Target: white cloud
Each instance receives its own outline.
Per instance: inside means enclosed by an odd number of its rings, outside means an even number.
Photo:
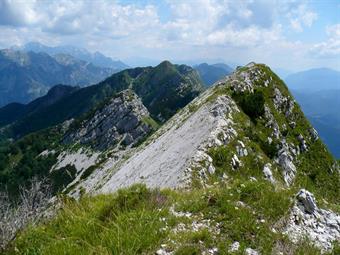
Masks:
[[[318,17],[317,13],[313,11],[308,8],[307,4],[303,3],[296,5],[295,4],[287,6],[288,11],[287,16],[290,22],[291,27],[297,32],[302,32],[304,29],[304,27],[311,27],[313,24],[318,18]]]
[[[30,41],[38,41],[52,45],[69,44],[87,48],[93,51],[98,50],[113,57],[126,58],[136,56],[161,59],[165,58],[182,59],[205,58],[234,58],[242,62],[254,59],[265,62],[272,61],[278,61],[272,56],[281,56],[281,61],[292,62],[291,57],[303,59],[303,55],[310,47],[285,37],[287,25],[295,31],[301,31],[313,25],[317,18],[317,14],[309,7],[308,2],[304,1],[232,0],[167,0],[159,7],[157,3],[142,5],[138,2],[127,1],[127,3],[107,0],[82,1],[74,0],[0,0],[0,45],[21,44]],[[330,40],[314,47],[322,48],[324,53],[335,52],[338,46],[338,41],[330,36]]]
[[[35,6],[36,0],[17,1],[19,0],[0,0],[0,25],[6,25],[15,27],[20,26],[30,26],[35,24],[40,21],[41,15],[35,10]]]
[[[327,26],[326,28],[326,32],[328,36],[327,40],[323,42],[315,44],[311,47],[310,52],[313,55],[319,57],[339,57],[340,55],[340,22],[339,24],[335,24],[331,26]]]

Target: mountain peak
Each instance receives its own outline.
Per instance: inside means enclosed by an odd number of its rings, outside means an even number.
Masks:
[[[68,45],[60,46],[47,46],[38,42],[30,42],[19,48],[24,51],[44,52],[50,55],[62,54],[66,54],[76,58],[83,61],[89,62],[96,66],[100,67],[111,68],[118,70],[129,68],[123,62],[114,60],[109,57],[104,56],[103,54],[99,52],[91,53],[86,49]]]
[[[158,65],[155,67],[164,68],[172,68],[170,67],[174,66],[170,61],[166,60],[163,61]]]

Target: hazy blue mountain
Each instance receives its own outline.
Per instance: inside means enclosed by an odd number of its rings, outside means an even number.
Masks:
[[[12,102],[23,103],[27,103],[38,97],[45,95],[50,88],[57,84],[66,84],[80,86],[86,86],[100,81],[113,74],[115,69],[98,67],[85,61],[80,60],[68,55],[63,54],[59,54],[52,57],[46,53],[40,52],[41,53],[17,51],[8,49],[0,50],[0,107]]]
[[[220,79],[231,73],[232,73],[233,69],[228,66],[228,65],[221,63],[210,65],[206,63],[204,63],[194,66],[194,67],[198,72],[202,80],[206,86],[210,86],[211,85]]]
[[[225,70],[225,71],[230,73],[233,72],[233,68],[226,64],[222,63],[215,63],[217,64],[212,64],[212,66],[221,68]]]
[[[294,73],[294,71],[283,68],[273,68],[273,69],[278,76],[282,79],[284,79],[288,76]]]
[[[287,76],[285,80],[288,85],[292,90],[315,91],[323,90],[340,89],[340,72],[338,71],[326,68],[318,68],[316,69],[312,69],[292,74]]]
[[[307,117],[318,131],[322,139],[326,143],[330,150],[336,158],[340,158],[340,93],[340,89],[338,90],[327,90],[315,92],[292,91],[295,97],[302,108]]]
[[[285,80],[306,115],[318,131],[320,135],[331,151],[337,158],[340,158],[340,77],[340,72],[326,68],[317,68],[289,75]]]
[[[50,55],[63,54],[70,55],[78,59],[89,62],[96,66],[103,67],[111,68],[121,70],[128,68],[128,66],[119,60],[114,60],[106,56],[99,52],[91,53],[85,49],[72,46],[62,46],[50,47],[37,42],[31,42],[24,45],[21,49],[25,51],[44,52]]]

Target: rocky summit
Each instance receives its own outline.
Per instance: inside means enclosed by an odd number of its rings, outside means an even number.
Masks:
[[[34,252],[41,254],[48,251],[76,252],[80,250],[87,255],[96,251],[100,253],[129,254],[335,254],[339,251],[340,231],[340,211],[339,207],[340,175],[339,164],[330,154],[283,82],[264,64],[249,63],[220,80],[200,94],[188,104],[180,109],[166,122],[157,117],[166,114],[155,107],[162,105],[163,101],[154,104],[139,82],[133,85],[135,93],[129,89],[121,92],[107,99],[80,118],[70,120],[45,132],[57,133],[49,146],[42,146],[36,161],[50,162],[46,175],[59,187],[58,192],[67,197],[66,201],[55,196],[52,205],[64,208],[55,217],[21,234],[8,250],[23,254],[29,250],[30,241],[34,237]],[[146,74],[154,84],[157,80],[152,70],[141,70],[128,71],[132,82]],[[193,70],[183,70],[183,66],[172,67],[165,61],[157,68],[157,72],[164,70],[175,72],[177,77]],[[189,86],[195,86],[192,78]],[[178,91],[179,98],[184,91]],[[82,240],[75,243],[69,240]]]

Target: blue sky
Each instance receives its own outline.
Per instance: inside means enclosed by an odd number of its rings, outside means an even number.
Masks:
[[[130,64],[153,64],[165,59],[179,63],[214,62],[219,61],[243,64],[251,61],[262,62],[272,66],[296,71],[316,67],[329,67],[340,70],[340,0],[297,1],[293,0],[180,0],[142,0],[138,1],[126,0],[115,1],[101,0],[84,1],[74,0],[43,1],[37,0],[0,0],[0,47],[5,48],[14,45],[20,45],[30,41],[37,41],[52,46],[69,44],[86,48],[92,51],[99,51],[116,59],[120,59]]]

